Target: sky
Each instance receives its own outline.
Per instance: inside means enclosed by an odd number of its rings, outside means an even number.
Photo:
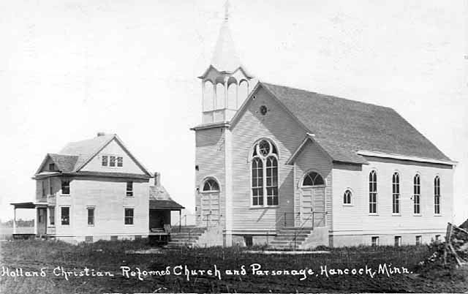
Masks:
[[[4,221],[13,217],[11,202],[34,201],[35,185],[31,178],[46,154],[57,152],[68,142],[92,138],[99,132],[116,133],[135,156],[150,170],[162,173],[162,183],[174,199],[194,211],[195,137],[190,128],[201,123],[201,82],[197,78],[209,66],[219,29],[224,19],[224,1],[114,0],[52,0],[44,1],[0,1],[0,101],[0,126],[3,159],[0,168],[0,219]],[[468,1],[388,0],[330,0],[230,0],[230,27],[242,64],[259,80],[375,104],[392,107],[453,160],[458,162],[454,175],[455,222],[459,223],[468,217],[468,38]],[[18,209],[18,217],[27,217]]]

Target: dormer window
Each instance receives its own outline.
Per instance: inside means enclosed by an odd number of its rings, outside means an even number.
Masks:
[[[50,163],[48,169],[50,171],[55,171],[56,170],[55,165],[54,163]]]
[[[62,194],[67,195],[71,194],[70,193],[70,181],[68,180],[62,180],[61,186],[62,192]]]
[[[118,167],[122,167],[123,165],[123,157],[117,157],[117,165]]]

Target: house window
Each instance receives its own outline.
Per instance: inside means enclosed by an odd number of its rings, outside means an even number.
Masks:
[[[62,194],[69,195],[70,193],[70,181],[68,180],[62,180],[61,184]]]
[[[352,192],[350,190],[346,190],[344,193],[343,198],[343,204],[351,204]]]
[[[394,239],[394,245],[397,246],[401,246],[401,236],[395,236]]]
[[[108,166],[108,156],[102,156],[102,166]]]
[[[374,246],[378,246],[379,244],[379,237],[377,236],[372,236],[371,239],[371,245]]]
[[[124,221],[125,225],[133,225],[134,221],[134,209],[132,208],[125,208],[124,213],[125,218]]]
[[[119,167],[123,167],[123,157],[117,157],[117,166]]]
[[[95,208],[93,207],[88,207],[87,209],[87,213],[88,225],[90,226],[94,226],[95,222]]]
[[[49,186],[49,195],[54,195],[53,191],[53,187],[52,180],[53,179],[49,178],[49,184],[48,182]]]
[[[375,171],[371,171],[369,175],[369,213],[374,214],[378,213],[377,212],[377,174]]]
[[[392,180],[392,213],[397,214],[401,213],[400,212],[400,190],[399,175],[396,171],[393,175]]]
[[[48,170],[51,171],[55,171],[56,169],[55,168],[55,164],[54,163],[50,163],[49,166]]]
[[[49,207],[49,224],[50,226],[54,226],[55,224],[55,207]]]
[[[440,179],[437,175],[434,180],[434,213],[436,214],[440,214]]]
[[[278,153],[275,145],[267,140],[262,140],[254,146],[252,156],[251,170],[252,188],[252,206],[265,206],[265,202],[267,206],[273,206],[278,205],[279,201],[278,184]]]
[[[220,190],[219,187],[218,182],[213,179],[209,179],[207,180],[206,180],[203,186],[202,192],[218,192]]]
[[[126,196],[133,196],[133,182],[130,181],[126,183]]]
[[[116,157],[114,156],[110,156],[110,162],[109,166],[111,167],[115,167],[116,163]]]
[[[304,177],[303,182],[303,186],[316,186],[325,185],[325,183],[323,177],[319,174],[315,172],[310,172]]]
[[[416,245],[421,245],[422,243],[422,236],[418,235],[420,236],[416,236]]]
[[[61,207],[61,224],[64,225],[69,225],[70,223],[70,208],[68,207]]]
[[[43,181],[41,182],[42,186],[42,196],[45,197],[47,196],[47,192],[46,188],[47,190],[46,185],[46,181]]]
[[[420,208],[420,177],[417,173],[414,178],[414,193],[413,197],[414,205],[414,214],[419,214],[421,213]]]

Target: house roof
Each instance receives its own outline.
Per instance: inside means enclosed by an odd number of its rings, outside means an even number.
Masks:
[[[314,135],[313,139],[336,161],[362,164],[366,159],[356,153],[361,150],[373,151],[446,161],[451,160],[394,110],[390,108],[316,93],[298,89],[270,84],[261,82],[261,85],[285,107],[308,132]]]
[[[80,170],[104,148],[112,141],[115,140],[128,154],[143,171],[146,175],[145,178],[152,177],[151,173],[131,154],[120,139],[116,134],[99,134],[98,136],[91,139],[68,143],[58,154],[52,153],[47,154],[35,175],[40,173],[48,159],[49,158],[55,163],[57,170],[63,173],[76,173],[78,172],[83,173]]]

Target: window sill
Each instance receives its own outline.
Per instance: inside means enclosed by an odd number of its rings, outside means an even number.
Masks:
[[[134,226],[134,224],[123,224],[126,226]]]
[[[61,197],[69,197],[72,195],[70,194],[60,194]]]
[[[259,209],[276,209],[280,207],[279,205],[275,205],[273,206],[250,206],[250,209],[254,209],[252,210]]]
[[[379,216],[379,214],[375,213],[370,213],[367,215],[372,216]]]
[[[400,214],[402,213],[392,213],[392,216],[399,217],[403,216]]]
[[[413,214],[414,217],[422,217],[422,214]]]
[[[343,207],[352,207],[355,205],[353,204],[343,204]]]
[[[442,214],[434,214],[434,217],[442,217]]]

